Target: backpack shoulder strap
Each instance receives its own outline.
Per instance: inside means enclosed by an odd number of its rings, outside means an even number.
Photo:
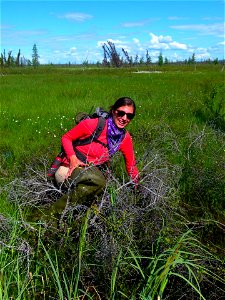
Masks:
[[[99,143],[105,147],[107,147],[107,144],[105,144],[98,140],[98,138],[102,132],[104,128],[106,123],[106,119],[103,117],[99,117],[97,126],[95,130],[91,135],[91,136],[81,140],[77,140],[73,142],[73,147],[77,157],[78,157],[78,159],[85,163],[87,163],[87,157],[79,151],[76,147],[76,146],[85,145],[89,144],[94,141]]]
[[[98,123],[96,128],[92,134],[88,137],[84,139],[77,140],[73,142],[73,146],[79,146],[89,144],[94,141],[96,142],[100,142],[101,143],[98,139],[104,128],[106,123],[106,119],[103,117],[99,117],[98,119]],[[105,143],[104,146],[106,146]]]
[[[97,140],[101,134],[105,126],[106,122],[106,118],[100,116],[98,119],[98,123],[96,129],[92,135],[93,139],[93,140]]]

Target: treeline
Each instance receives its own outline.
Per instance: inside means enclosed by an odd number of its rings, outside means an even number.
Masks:
[[[114,67],[118,68],[122,67],[142,66],[148,66],[152,64],[156,64],[160,66],[168,64],[177,64],[175,63],[184,64],[197,64],[195,52],[191,57],[183,61],[179,61],[175,62],[171,61],[160,52],[157,61],[153,63],[148,49],[147,49],[144,57],[140,57],[137,53],[135,56],[131,56],[123,47],[122,50],[122,54],[117,50],[115,45],[112,41],[108,41],[102,45],[103,53],[103,58],[102,62],[97,62],[96,65],[105,67]],[[12,51],[9,51],[7,55],[5,50],[1,53],[0,62],[0,66],[4,67],[25,66],[32,66],[36,67],[40,65],[38,51],[36,44],[34,44],[32,50],[32,60],[27,59],[23,56],[22,58],[20,49],[15,57],[12,56]],[[218,58],[212,60],[208,59],[200,63],[208,63],[219,64],[220,62]],[[83,66],[94,65],[93,63],[89,63],[86,59],[82,64]],[[71,65],[75,64],[70,62],[67,64]],[[50,64],[53,65],[53,63]]]
[[[12,55],[12,51],[8,51],[7,55],[5,50],[4,48],[3,53],[1,53],[0,60],[0,66],[3,67],[13,67],[32,66],[37,67],[40,63],[39,64],[39,59],[38,50],[36,44],[34,44],[32,50],[32,60],[28,59],[23,56],[21,56],[21,52],[20,48],[16,56],[14,56]]]
[[[115,44],[110,41],[107,41],[109,42],[103,44],[102,48],[103,48],[104,57],[102,62],[103,66],[112,67],[132,66],[139,65],[149,65],[153,64],[152,59],[149,53],[148,49],[146,49],[146,52],[145,57],[139,57],[138,53],[134,57],[128,54],[128,53],[123,47],[122,50],[122,55],[119,53],[115,46]],[[163,57],[163,56],[162,52],[160,52],[156,63],[155,61],[154,64],[158,64],[160,66],[171,63],[175,64],[171,61],[166,57]],[[177,61],[176,63],[193,64],[197,63],[195,53],[193,53],[191,57],[190,57],[184,61]],[[218,64],[219,62],[218,58],[213,61],[214,64]],[[213,62],[209,59],[204,62],[211,63]]]
[[[5,67],[24,66],[31,66],[32,64],[31,60],[28,59],[23,56],[21,56],[21,52],[19,48],[18,54],[14,57],[12,54],[12,51],[8,51],[7,55],[5,50],[5,48],[2,54],[1,52],[0,63],[1,67]]]

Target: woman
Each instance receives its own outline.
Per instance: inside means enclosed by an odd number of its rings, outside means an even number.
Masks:
[[[136,106],[133,100],[127,97],[122,97],[117,100],[111,108],[109,114],[106,125],[98,139],[98,142],[94,141],[92,143],[85,145],[77,146],[75,148],[87,158],[87,164],[79,160],[76,155],[72,142],[90,136],[96,128],[98,120],[96,119],[85,119],[65,134],[62,136],[62,145],[66,154],[65,158],[63,160],[62,165],[56,172],[55,177],[57,182],[61,183],[71,176],[72,172],[78,167],[84,167],[90,164],[97,166],[100,166],[105,164],[116,151],[121,151],[125,160],[127,173],[136,184],[138,180],[138,168],[137,170],[135,159],[132,141],[130,134],[125,129],[135,115]]]
[[[62,136],[62,146],[66,154],[61,165],[54,175],[57,183],[62,186],[67,187],[67,194],[56,201],[47,212],[55,216],[62,213],[68,202],[90,206],[93,201],[93,195],[97,195],[103,191],[106,184],[106,180],[104,175],[104,171],[106,164],[117,151],[121,151],[124,157],[127,172],[134,184],[137,185],[139,177],[134,154],[132,139],[129,132],[125,131],[125,128],[135,116],[136,107],[134,101],[127,97],[122,97],[117,100],[111,108],[103,130],[97,140],[93,140],[91,143],[74,147],[73,142],[79,139],[90,137],[96,128],[98,123],[98,119],[84,119],[69,131]],[[76,154],[79,152],[87,160],[84,162],[79,160]]]

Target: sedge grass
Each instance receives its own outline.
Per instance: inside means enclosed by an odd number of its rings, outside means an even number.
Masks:
[[[111,284],[110,293],[111,293],[110,298],[111,300],[115,300],[116,298],[116,283],[117,275],[119,267],[119,265],[121,261],[122,254],[122,250],[120,250],[120,251],[117,258],[115,265],[112,272],[111,280]]]
[[[0,299],[3,300],[13,299],[15,298],[19,300],[27,299],[25,295],[28,287],[30,283],[30,279],[28,278],[29,268],[30,251],[29,246],[27,248],[26,242],[20,239],[18,235],[21,231],[20,226],[17,221],[12,221],[8,229],[10,232],[10,236],[5,229],[5,241],[1,239],[0,246],[0,291]],[[23,269],[24,262],[27,268]]]
[[[86,215],[84,219],[84,222],[81,231],[81,233],[79,241],[79,247],[78,256],[79,254],[78,261],[77,276],[76,281],[74,293],[75,293],[75,296],[77,296],[78,290],[78,285],[80,277],[82,264],[82,259],[83,253],[85,249],[86,239],[86,234],[88,226],[88,222],[90,213],[90,209],[88,209]]]
[[[140,294],[140,299],[145,300],[163,299],[164,293],[166,289],[171,289],[168,285],[172,277],[178,277],[188,284],[199,297],[199,299],[207,300],[201,291],[201,278],[200,274],[204,274],[221,282],[225,283],[224,279],[202,264],[201,262],[205,260],[212,259],[211,255],[207,250],[202,247],[192,234],[192,231],[187,231],[179,238],[172,248],[167,249],[161,253],[157,253],[151,257],[140,257],[131,249],[129,249],[130,257],[124,258],[128,260],[130,265],[141,274],[141,276],[145,283]],[[146,270],[143,270],[139,262],[143,259],[149,260],[149,264]]]

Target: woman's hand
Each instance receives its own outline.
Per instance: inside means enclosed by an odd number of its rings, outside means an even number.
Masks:
[[[85,166],[85,164],[79,160],[76,156],[77,155],[72,155],[69,159],[70,164],[69,166],[69,170],[67,174],[67,177],[71,176],[72,173],[74,169],[80,166]]]

